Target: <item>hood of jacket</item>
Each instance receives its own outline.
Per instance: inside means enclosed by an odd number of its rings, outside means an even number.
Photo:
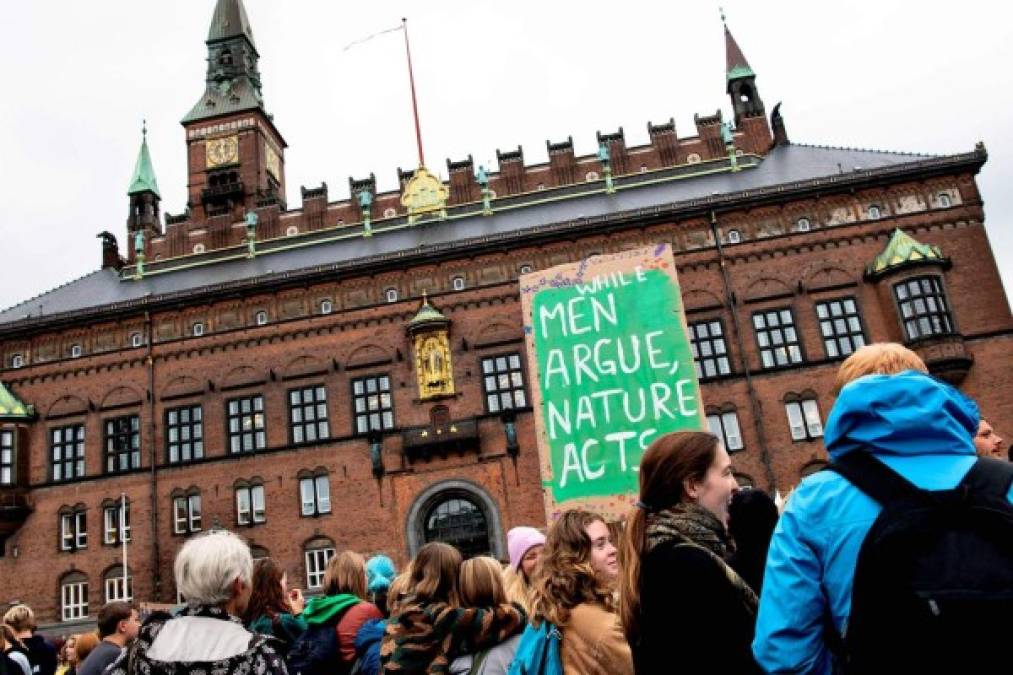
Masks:
[[[973,440],[979,421],[979,412],[976,403],[951,386],[922,372],[906,371],[895,375],[871,375],[854,380],[843,388],[829,415],[824,432],[824,442],[830,456],[835,460],[853,450],[865,448],[872,453],[903,456],[926,455],[975,455]]]
[[[349,594],[333,595],[314,597],[308,601],[301,616],[309,624],[318,624],[325,623],[337,614],[362,601],[359,597]]]

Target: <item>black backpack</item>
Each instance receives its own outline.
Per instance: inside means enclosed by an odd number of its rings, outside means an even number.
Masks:
[[[838,473],[883,507],[861,545],[854,574],[850,618],[842,639],[831,626],[827,631],[837,673],[953,672],[975,674],[1009,661],[1009,640],[1013,633],[1013,508],[1006,497],[1013,480],[1013,464],[980,457],[954,490],[922,491],[867,452],[852,451],[827,468]]]
[[[349,672],[350,666],[342,661],[336,627],[344,614],[353,604],[341,611],[324,623],[309,625],[306,631],[301,634],[290,647],[286,660],[290,675],[344,675]]]

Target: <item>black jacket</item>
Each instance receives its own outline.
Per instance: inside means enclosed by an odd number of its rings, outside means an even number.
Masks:
[[[753,659],[751,649],[756,617],[748,610],[720,564],[708,552],[692,546],[677,546],[675,541],[660,544],[642,558],[640,576],[640,639],[631,644],[636,675],[663,675],[676,672],[740,675],[762,672]]]
[[[40,635],[36,634],[22,641],[28,656],[29,661],[33,669],[34,675],[54,675],[57,665],[57,658],[56,649]]]

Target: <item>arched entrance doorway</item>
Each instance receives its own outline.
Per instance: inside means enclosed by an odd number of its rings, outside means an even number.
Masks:
[[[467,481],[451,480],[432,485],[417,497],[409,512],[407,525],[409,553],[413,557],[423,544],[435,541],[445,542],[458,548],[465,558],[488,554],[502,560],[505,556],[500,516],[495,502],[481,487]]]

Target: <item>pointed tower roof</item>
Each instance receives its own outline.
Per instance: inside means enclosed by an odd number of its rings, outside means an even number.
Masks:
[[[726,51],[726,74],[728,80],[737,79],[756,75],[749,64],[727,26],[727,24],[724,24],[725,41]]]
[[[226,39],[244,35],[255,46],[253,34],[242,0],[217,0],[207,38],[207,42]]]
[[[893,269],[913,263],[928,263],[945,264],[947,260],[938,246],[920,243],[901,229],[897,227],[884,249],[867,268],[867,275],[871,277],[879,276]]]
[[[160,198],[160,194],[149,151],[146,141],[146,126],[142,130],[142,144],[136,162],[135,167],[128,191],[128,195],[132,195],[147,191],[151,192]]]
[[[22,401],[2,382],[0,382],[0,421],[28,421],[35,418],[35,410],[33,405],[26,404]]]

